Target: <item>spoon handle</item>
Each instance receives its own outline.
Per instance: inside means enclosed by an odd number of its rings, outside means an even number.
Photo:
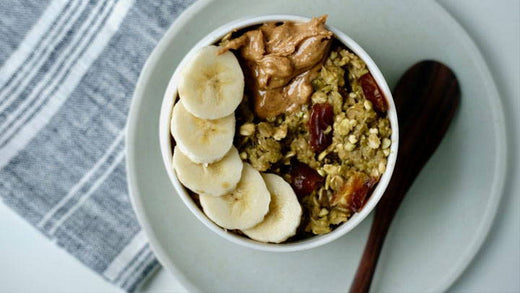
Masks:
[[[382,212],[388,215],[384,218],[390,219],[384,221],[378,220],[373,222],[367,242],[357,271],[353,282],[350,289],[350,293],[368,292],[370,287],[371,283],[382,247],[393,216],[389,214],[391,210],[386,209]]]
[[[369,237],[350,291],[354,293],[363,292],[368,292],[374,274],[381,249],[392,220],[406,193],[423,167],[440,143],[458,107],[460,98],[460,89],[457,79],[454,74],[447,66],[435,61],[423,61],[411,67],[399,81],[394,91],[394,96],[399,119],[400,137],[399,153],[392,178],[376,209]]]
[[[351,293],[368,292],[374,275],[380,253],[389,228],[392,221],[402,199],[416,177],[416,174],[407,172],[404,174],[399,174],[398,177],[392,179],[386,190],[384,195],[380,202],[376,208],[374,218],[366,245],[356,274],[350,290]],[[396,169],[401,169],[404,161],[398,159],[398,163],[396,163]]]

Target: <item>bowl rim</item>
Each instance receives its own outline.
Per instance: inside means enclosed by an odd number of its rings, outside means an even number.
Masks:
[[[375,63],[365,50],[351,38],[341,31],[327,24],[327,29],[333,32],[335,38],[361,58],[366,63],[367,67],[385,96],[389,107],[387,114],[392,128],[390,154],[387,159],[386,169],[373,192],[361,211],[355,214],[347,221],[343,223],[329,233],[293,242],[276,244],[259,242],[227,231],[211,221],[197,205],[177,178],[172,166],[172,154],[170,126],[173,105],[178,97],[176,84],[181,70],[199,48],[212,44],[227,34],[232,31],[267,22],[287,21],[302,22],[308,21],[312,18],[286,14],[270,14],[261,16],[240,18],[227,23],[212,31],[194,45],[181,61],[170,78],[161,106],[159,121],[159,140],[162,159],[171,183],[179,196],[195,217],[211,230],[222,237],[236,244],[263,251],[278,252],[286,252],[299,251],[314,248],[331,242],[345,235],[359,225],[371,212],[375,207],[384,193],[392,176],[398,152],[399,136],[399,130],[396,110],[392,94],[383,75]]]

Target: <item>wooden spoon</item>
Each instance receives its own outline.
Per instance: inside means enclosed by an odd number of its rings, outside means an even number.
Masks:
[[[395,214],[407,191],[425,164],[434,152],[441,141],[458,107],[460,99],[460,89],[457,79],[454,74],[447,66],[435,61],[423,61],[411,67],[400,79],[394,91],[394,97],[398,115],[400,134],[400,145],[394,172],[390,182],[376,209],[374,219],[366,246],[356,274],[350,289],[352,293],[368,292],[376,267],[385,237]]]

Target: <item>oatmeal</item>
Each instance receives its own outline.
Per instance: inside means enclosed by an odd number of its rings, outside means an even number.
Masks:
[[[363,61],[359,57],[337,42],[330,39],[331,34],[322,31],[306,34],[315,38],[311,43],[321,42],[319,53],[324,55],[323,59],[315,57],[316,62],[305,67],[310,89],[298,93],[295,99],[283,95],[284,90],[277,89],[271,94],[266,94],[270,79],[277,81],[276,76],[253,70],[269,60],[272,56],[259,54],[252,57],[248,56],[250,48],[244,44],[251,44],[257,35],[270,44],[269,52],[277,51],[276,45],[267,38],[258,35],[264,33],[264,27],[271,31],[289,24],[269,23],[234,39],[223,40],[227,49],[240,49],[232,52],[238,55],[243,68],[250,68],[244,99],[235,113],[237,121],[234,144],[239,151],[241,158],[259,171],[276,173],[290,183],[298,196],[303,208],[303,218],[300,232],[307,235],[328,233],[361,209],[385,170],[391,144],[391,126],[386,114],[387,108],[386,101]],[[289,88],[298,82],[301,71],[297,71],[287,77],[279,84]],[[314,27],[323,25],[325,17],[313,19],[308,25]],[[289,55],[300,50],[297,45],[307,43],[303,41],[289,50]]]

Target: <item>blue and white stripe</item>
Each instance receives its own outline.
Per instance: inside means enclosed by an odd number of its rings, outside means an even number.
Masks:
[[[18,107],[8,112],[5,120],[0,122],[0,147],[11,151],[4,156],[0,162],[0,167],[22,148],[49,120],[60,107],[77,84],[90,65],[97,57],[113,34],[131,6],[133,1],[119,1],[115,10],[115,1],[97,1],[93,9],[80,13],[79,18],[72,17],[64,20],[70,23],[81,24],[64,48],[60,48],[59,55],[51,60],[47,59],[51,65],[49,69],[46,69],[45,74],[41,74],[41,68],[37,67],[26,74],[14,92],[7,91],[13,100],[20,102]],[[34,86],[28,94],[24,89],[30,84]],[[32,58],[37,60],[44,56],[38,55]],[[56,52],[57,48],[48,48],[52,52]],[[63,45],[64,38],[61,42],[55,42]]]
[[[0,66],[0,196],[3,201],[59,245],[108,280],[128,291],[134,291],[141,282],[159,266],[152,253],[131,209],[126,190],[124,162],[124,130],[129,101],[142,64],[168,25],[192,0],[156,1],[110,0],[54,0],[42,5],[41,0],[20,0],[22,4],[12,9],[33,9],[22,15],[41,15],[30,24],[29,20],[17,17],[19,13],[10,13],[8,4],[0,2],[0,23],[12,33],[9,39],[0,34],[0,50],[6,54]]]

